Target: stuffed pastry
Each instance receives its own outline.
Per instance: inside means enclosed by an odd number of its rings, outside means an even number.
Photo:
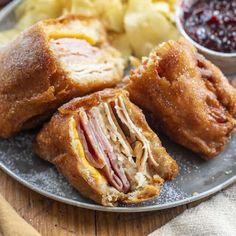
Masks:
[[[117,202],[132,203],[136,203],[144,201],[159,195],[160,187],[164,181],[173,179],[178,174],[178,167],[176,163],[168,154],[157,136],[149,127],[140,109],[130,102],[126,91],[120,90],[107,89],[81,98],[76,98],[59,108],[57,113],[54,115],[49,123],[45,125],[36,138],[35,149],[36,153],[42,158],[54,164],[58,169],[76,189],[84,195],[105,206],[114,206]]]
[[[208,159],[213,157],[220,153],[224,148],[236,125],[236,89],[231,85],[218,68],[199,54],[195,48],[183,39],[177,41],[169,41],[160,45],[150,54],[148,58],[143,58],[142,64],[131,72],[125,88],[130,92],[130,97],[132,101],[141,107],[153,113],[160,127],[171,139],[180,144],[197,153],[204,158]]]
[[[63,18],[47,20],[38,23],[21,33],[17,39],[9,43],[7,46],[0,48],[0,137],[9,137],[24,128],[28,128],[33,127],[51,114],[60,105],[74,97],[83,95],[109,87],[113,87],[121,80],[123,73],[123,62],[118,51],[109,45],[107,40],[105,31],[101,23],[97,19],[89,17],[70,15]]]

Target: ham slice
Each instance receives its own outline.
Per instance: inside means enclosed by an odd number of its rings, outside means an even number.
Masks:
[[[140,179],[144,180],[149,177],[148,172],[147,161],[154,167],[159,167],[153,156],[150,147],[150,143],[142,132],[142,130],[136,126],[131,118],[124,101],[122,97],[119,97],[113,101],[110,101],[106,103],[102,103],[98,106],[93,107],[89,110],[80,109],[79,114],[80,126],[78,128],[88,161],[96,168],[100,169],[111,185],[121,192],[127,193],[135,186],[140,186]],[[136,178],[136,172],[139,171],[139,177],[142,175],[142,178]],[[135,178],[139,179],[135,183]]]
[[[88,136],[86,139],[83,129],[82,129],[80,124],[77,124],[77,128],[81,142],[83,146],[84,151],[86,155],[87,160],[89,161],[92,166],[96,168],[101,169],[104,167],[105,163],[103,161],[99,161],[97,158],[95,161],[96,156],[95,152],[93,148],[88,139]]]
[[[85,138],[86,137],[87,147],[90,146],[92,151],[93,153],[94,151],[93,160],[92,162],[91,160],[91,164],[96,163],[95,165],[100,167],[101,170],[105,165],[106,163],[103,157],[102,151],[99,147],[96,141],[96,138],[91,130],[87,116],[87,115],[84,110],[79,112],[79,117],[82,131],[79,136],[83,137],[83,133]]]
[[[79,113],[79,116],[82,128],[87,137],[87,142],[89,142],[94,151],[94,153],[93,157],[97,159],[93,161],[98,161],[102,163],[104,163],[102,170],[102,171],[107,178],[110,184],[118,190],[123,192],[123,184],[119,177],[116,175],[112,168],[109,160],[101,145],[100,136],[96,132],[94,126],[88,117],[85,111],[81,110]]]
[[[119,165],[117,161],[117,157],[116,157],[112,147],[107,138],[104,134],[96,118],[92,112],[90,112],[89,116],[90,118],[96,133],[98,135],[100,144],[102,145],[104,151],[109,159],[111,165],[117,176],[119,176],[120,179],[123,185],[123,192],[127,193],[128,192],[130,188],[130,184],[127,178],[123,168]]]
[[[131,187],[130,187],[129,191],[133,191],[131,190],[134,189],[135,183],[135,175],[137,171],[136,165],[133,158],[133,151],[125,135],[118,124],[110,106],[109,103],[102,103],[98,105],[100,106],[95,106],[90,110],[96,118],[96,119],[99,124],[99,125],[107,140],[112,147],[115,156],[118,163],[124,170],[126,176],[129,181]]]

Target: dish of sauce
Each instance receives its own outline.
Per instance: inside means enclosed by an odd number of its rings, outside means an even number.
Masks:
[[[220,52],[229,53],[236,53],[236,0],[200,0],[189,6],[183,4],[183,17],[182,22],[186,33],[195,41],[205,47],[212,50]]]

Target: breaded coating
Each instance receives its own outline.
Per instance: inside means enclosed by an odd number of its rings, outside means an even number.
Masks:
[[[76,15],[70,15],[62,18],[47,20],[38,23],[23,32],[14,40],[4,47],[0,48],[0,137],[6,138],[11,136],[23,129],[33,127],[47,118],[61,105],[74,97],[80,96],[109,87],[113,87],[121,80],[123,73],[123,62],[119,52],[112,47],[107,41],[105,29],[99,20],[95,18]]]
[[[127,81],[126,88],[130,93],[131,100],[143,108],[153,113],[160,128],[174,141],[197,153],[205,159],[209,159],[220,153],[224,148],[236,126],[236,89],[230,85],[228,81],[219,69],[209,61],[199,54],[195,48],[182,38],[177,41],[169,41],[160,45],[150,54],[148,58],[143,58],[142,64],[138,67],[130,72],[129,80]]]

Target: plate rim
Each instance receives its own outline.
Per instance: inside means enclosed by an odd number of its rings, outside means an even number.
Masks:
[[[14,179],[26,187],[44,196],[57,201],[67,204],[87,209],[100,211],[107,212],[128,213],[135,212],[145,212],[161,210],[175,207],[193,202],[204,198],[212,195],[215,193],[220,191],[230,185],[236,182],[236,177],[235,175],[231,177],[227,180],[216,186],[195,196],[188,197],[184,199],[175,201],[174,202],[148,206],[136,207],[106,207],[101,205],[97,205],[89,203],[85,203],[78,201],[66,198],[43,190],[37,187],[20,177],[8,168],[0,161],[0,169]],[[0,22],[19,4],[22,0],[14,0],[0,11]]]
[[[16,6],[21,3],[22,0],[13,0],[0,10],[0,22],[10,13],[11,13]]]
[[[21,178],[9,169],[2,163],[0,163],[0,167],[4,172],[23,185],[28,188],[44,196],[57,201],[78,207],[93,210],[107,212],[127,213],[142,212],[147,212],[167,209],[172,208],[200,200],[206,197],[213,195],[213,194],[218,192],[230,185],[236,182],[236,175],[235,175],[231,177],[227,180],[216,186],[195,196],[188,197],[184,199],[175,201],[170,203],[167,203],[156,205],[137,207],[106,207],[101,205],[97,205],[89,203],[85,203],[78,201],[66,198],[43,190],[37,187],[32,184]]]

